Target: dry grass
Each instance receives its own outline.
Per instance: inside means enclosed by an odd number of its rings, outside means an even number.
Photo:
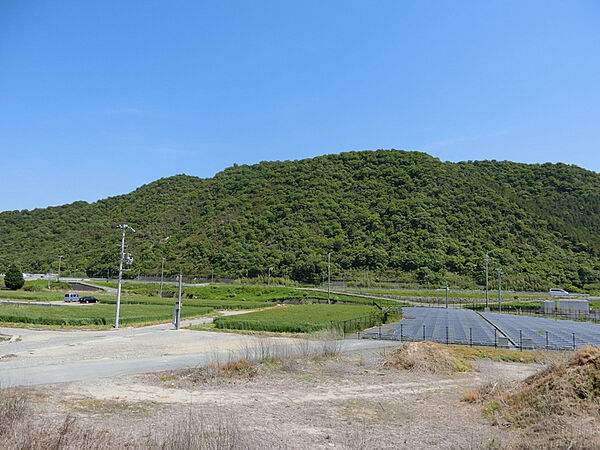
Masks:
[[[21,390],[5,389],[0,391],[0,449],[19,449],[40,450],[79,449],[90,450],[95,449],[106,450],[115,448],[184,450],[188,449],[211,450],[244,450],[256,447],[253,442],[251,433],[242,432],[237,418],[231,414],[223,414],[217,406],[207,411],[196,411],[191,407],[186,418],[171,423],[151,423],[151,434],[144,436],[129,436],[117,430],[86,425],[69,414],[61,419],[29,414],[31,410],[28,397]],[[225,370],[237,371],[246,369],[246,363],[228,365]],[[262,442],[261,448],[275,448],[269,442]]]
[[[531,351],[519,351],[502,349],[488,348],[476,348],[464,346],[451,346],[449,347],[455,356],[459,356],[465,359],[471,360],[484,359],[489,359],[494,361],[522,363],[544,363],[551,359],[557,359],[553,354]]]
[[[9,433],[15,426],[19,422],[27,415],[29,408],[29,404],[27,396],[21,390],[15,389],[5,389],[0,391],[0,438]]]
[[[553,362],[543,371],[519,383],[504,385],[491,389],[489,384],[482,386],[478,392],[471,394],[466,392],[462,398],[466,401],[473,397],[477,400],[486,402],[484,413],[491,418],[492,422],[503,427],[515,427],[523,431],[523,438],[514,444],[519,448],[600,448],[600,348],[586,347],[573,354],[566,362]]]
[[[395,368],[399,370],[408,370],[418,372],[445,374],[474,371],[475,369],[473,365],[461,356],[456,356],[453,352],[451,348],[435,343],[425,341],[425,342],[406,343],[385,356],[384,368]]]
[[[471,403],[479,402],[480,403],[484,402],[492,398],[496,395],[503,392],[507,392],[515,388],[517,382],[513,381],[500,379],[501,380],[490,381],[485,383],[476,389],[466,391],[461,398],[461,401]]]

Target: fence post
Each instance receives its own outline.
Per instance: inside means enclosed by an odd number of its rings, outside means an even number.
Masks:
[[[470,345],[472,348],[472,328],[468,329],[470,330]]]
[[[446,343],[448,346],[449,342],[449,335],[448,326],[446,326]]]
[[[379,339],[381,339],[381,325],[379,325]]]
[[[497,330],[498,329],[494,328],[494,347],[497,348]]]
[[[425,341],[426,331],[425,333],[425,328],[426,328],[424,324],[423,326],[423,341]]]
[[[573,337],[573,351],[575,351],[576,347],[576,342],[575,333],[572,333]]]
[[[520,330],[520,351],[522,351],[522,330]]]
[[[546,350],[550,349],[549,348],[549,336],[548,331],[545,331],[546,343]]]
[[[401,322],[400,327],[400,332],[401,330],[400,337],[400,342],[402,342],[403,338],[403,325]]]

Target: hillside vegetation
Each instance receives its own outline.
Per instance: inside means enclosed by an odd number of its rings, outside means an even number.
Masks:
[[[532,165],[493,161],[445,163],[424,153],[395,151],[352,152],[297,161],[271,162],[229,168],[209,179],[180,175],[152,182],[128,194],[91,203],[81,202],[43,209],[4,212],[0,214],[0,270],[15,261],[27,271],[43,272],[56,267],[56,256],[62,253],[64,271],[83,271],[92,276],[115,275],[118,259],[119,231],[112,226],[126,221],[138,231],[128,237],[129,249],[136,261],[129,275],[160,273],[161,257],[166,257],[166,274],[184,273],[199,276],[251,277],[265,274],[268,267],[273,267],[273,276],[285,276],[301,281],[318,282],[326,276],[326,253],[331,252],[333,277],[360,277],[369,271],[369,276],[436,285],[447,279],[460,286],[484,282],[483,255],[489,251],[492,281],[498,266],[504,270],[507,289],[546,289],[551,286],[571,288],[598,288],[600,284],[600,174],[564,164]]]

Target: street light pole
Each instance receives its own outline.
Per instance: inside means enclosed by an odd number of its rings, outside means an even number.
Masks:
[[[328,254],[328,304],[330,304],[331,303],[330,298],[331,277],[330,263],[330,259],[331,253],[330,251]]]
[[[119,269],[118,283],[116,304],[115,317],[114,328],[117,329],[119,328],[119,316],[120,308],[121,292],[122,276],[123,266],[123,262],[125,258],[125,233],[128,228],[135,233],[135,230],[131,227],[125,224],[116,226],[122,229],[121,248],[120,256]]]
[[[175,329],[178,330],[180,329],[180,320],[182,301],[181,303],[182,295],[182,275],[180,272],[179,278],[178,299],[178,301],[176,307],[175,325]]]
[[[502,310],[502,290],[501,285],[503,272],[502,272],[501,268],[498,268],[498,294],[499,308],[499,312],[503,311]]]
[[[449,303],[449,287],[448,282],[446,282],[445,293],[446,305],[446,309],[448,309]]]
[[[61,262],[61,260],[63,257],[63,255],[59,255],[58,258],[59,259],[58,270],[57,281],[60,281]]]
[[[164,266],[165,258],[163,257],[161,261],[161,272],[160,291],[160,297],[162,298],[163,287],[164,275]]]
[[[489,280],[488,276],[489,272],[489,256],[487,252],[484,259],[486,267],[486,310],[487,310],[489,306],[488,304],[489,290],[488,286]]]

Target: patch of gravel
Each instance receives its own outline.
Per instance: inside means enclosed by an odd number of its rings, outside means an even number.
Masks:
[[[242,374],[206,376],[190,382],[190,371],[165,372],[65,384],[48,389],[38,388],[37,408],[40,413],[55,416],[72,414],[89,426],[120,430],[127,436],[142,436],[183,420],[191,411],[222,415],[235,421],[257,447],[298,449],[316,448],[475,448],[489,441],[501,442],[511,436],[512,431],[492,426],[482,415],[481,406],[459,401],[465,390],[477,388],[484,380],[504,378],[523,379],[539,369],[540,365],[503,363],[481,360],[474,362],[480,372],[448,375],[414,373],[383,368],[384,352],[370,350],[332,357],[304,357],[282,362],[263,363],[257,366],[255,375]]]

